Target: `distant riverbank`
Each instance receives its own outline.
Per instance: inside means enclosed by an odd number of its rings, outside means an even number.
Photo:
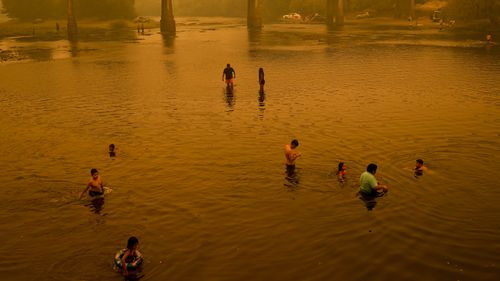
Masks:
[[[454,33],[475,33],[480,34],[489,32],[495,35],[500,34],[500,27],[491,27],[486,20],[466,21],[468,22],[456,21],[451,24],[449,23],[440,24],[427,18],[420,18],[411,22],[406,20],[401,20],[388,17],[372,17],[374,18],[356,19],[346,19],[345,26],[358,26],[362,29],[385,30],[406,30],[410,29],[423,30],[436,30]],[[7,20],[5,21],[0,21],[0,40],[9,37],[17,37],[23,40],[44,41],[48,41],[65,39],[67,36],[66,20],[48,20],[36,22],[29,22],[14,20]],[[138,27],[142,27],[141,24],[147,29],[159,28],[159,17],[152,17],[149,21],[142,23],[138,23],[133,21],[119,20],[110,21],[84,20],[78,22],[79,32],[79,36],[81,40],[98,40],[107,39],[111,40],[124,39],[125,31],[136,31]],[[300,25],[309,23],[283,23],[286,24],[296,24]],[[178,20],[178,24],[182,24],[182,20]],[[325,24],[323,23],[314,23],[317,24]]]
[[[284,27],[288,32],[287,38],[293,41],[314,40],[321,44],[329,42],[337,36],[346,36],[345,40],[355,43],[363,42],[373,44],[398,44],[455,47],[480,47],[485,45],[487,34],[492,34],[493,41],[497,41],[500,35],[499,29],[489,29],[487,23],[483,21],[446,23],[442,24],[434,22],[427,18],[421,18],[415,21],[399,20],[387,17],[377,17],[379,18],[347,19],[344,26],[327,28],[324,23],[283,23],[278,21],[273,23],[265,23],[262,30],[263,34],[273,34],[278,26]],[[23,60],[16,49],[20,43],[41,42],[51,42],[67,40],[67,30],[66,21],[51,20],[35,22],[26,22],[11,20],[0,24],[0,62]],[[142,22],[120,20],[110,21],[84,20],[78,22],[78,37],[80,42],[114,41],[129,42],[137,42],[146,36],[159,33],[159,17],[141,18]],[[202,32],[225,28],[244,27],[246,23],[245,18],[216,18],[180,17],[176,19],[178,32],[194,29],[198,29]],[[275,44],[272,39],[276,36],[270,35],[268,43]],[[325,33],[326,29],[332,31]],[[5,44],[8,40],[9,44]]]

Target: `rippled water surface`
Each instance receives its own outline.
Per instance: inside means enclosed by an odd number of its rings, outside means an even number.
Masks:
[[[1,193],[0,274],[4,280],[122,280],[112,269],[112,257],[131,235],[138,236],[146,260],[142,280],[495,280],[500,276],[500,197],[498,175],[500,164],[500,53],[497,46],[488,49],[475,42],[425,40],[413,31],[406,34],[362,33],[350,27],[332,32],[320,25],[269,25],[260,33],[249,33],[240,20],[186,19],[179,24],[177,38],[163,40],[155,29],[130,41],[83,41],[71,48],[66,41],[21,43],[8,38],[0,43],[4,49],[16,47],[27,59],[0,64],[0,156]],[[377,178],[391,187],[389,194],[379,199],[372,212],[356,196],[358,177],[370,161],[378,164]],[[78,198],[95,166],[112,191],[100,206]],[[299,183],[295,186],[285,181],[283,147],[293,138],[299,139],[302,156],[297,163]],[[229,61],[238,73],[233,95],[226,94],[221,78],[222,70]],[[343,185],[333,175],[339,161],[347,162],[349,176]],[[422,158],[431,171],[415,179],[412,170],[416,158]],[[258,68],[263,67],[266,74],[265,95],[259,95]],[[111,142],[118,147],[116,159],[110,159],[106,149]]]

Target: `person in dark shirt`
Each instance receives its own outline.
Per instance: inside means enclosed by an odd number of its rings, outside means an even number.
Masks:
[[[223,69],[222,80],[226,82],[227,87],[233,87],[234,80],[236,77],[236,75],[234,69],[230,66],[229,62],[224,70]]]

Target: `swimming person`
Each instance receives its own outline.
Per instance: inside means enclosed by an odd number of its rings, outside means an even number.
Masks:
[[[117,268],[121,269],[124,276],[129,276],[129,270],[133,271],[131,275],[135,274],[137,269],[139,269],[142,264],[143,260],[143,256],[139,251],[139,240],[133,236],[128,239],[127,244],[127,248],[120,251],[115,255],[115,264]]]
[[[488,44],[492,44],[493,42],[492,41],[492,37],[491,33],[488,33],[486,36],[487,45]]]
[[[259,69],[259,81],[260,89],[260,93],[263,93],[264,91],[265,80],[264,77],[264,71],[262,67],[260,68]]]
[[[374,176],[377,170],[377,165],[372,163],[367,166],[367,167],[366,171],[361,174],[360,179],[360,189],[359,191],[361,195],[368,196],[377,196],[382,193],[386,192],[388,189],[388,187],[384,185],[380,185],[379,183]]]
[[[287,177],[292,178],[295,174],[295,162],[297,158],[301,156],[300,151],[299,153],[296,149],[299,145],[299,144],[298,140],[294,139],[293,139],[290,144],[285,145],[286,168],[287,176]]]
[[[229,62],[224,70],[223,69],[222,80],[226,82],[226,85],[229,89],[229,87],[233,87],[234,80],[236,77],[236,75],[234,69],[230,66]]]
[[[416,165],[414,170],[416,178],[418,176],[424,175],[423,174],[423,172],[428,170],[429,169],[425,166],[424,165],[424,161],[421,159],[417,159],[416,161]]]
[[[101,178],[97,169],[93,168],[92,170],[91,168],[91,174],[92,176],[87,185],[87,186],[80,196],[80,200],[84,196],[87,191],[88,191],[89,196],[94,197],[100,196],[104,195],[104,189],[103,184]]]
[[[339,181],[342,182],[345,180],[345,176],[347,172],[346,169],[347,168],[345,164],[343,162],[339,162],[338,166],[338,170],[336,174],[338,178]]]

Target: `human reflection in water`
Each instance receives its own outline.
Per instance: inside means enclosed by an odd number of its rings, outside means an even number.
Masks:
[[[259,115],[262,119],[265,109],[265,93],[264,91],[260,92],[259,90],[259,95],[258,99],[259,103],[259,111],[260,113]]]
[[[376,198],[383,196],[388,192],[388,188],[386,185],[382,185],[376,180],[375,176],[377,169],[377,165],[372,163],[367,166],[366,171],[361,174],[360,179],[360,188],[358,193],[359,197],[365,204],[368,210],[372,210],[376,204]]]
[[[104,196],[100,196],[96,198],[93,198],[87,206],[89,206],[90,210],[94,212],[96,214],[100,214],[103,209],[105,201],[104,200]]]
[[[228,111],[234,111],[235,97],[235,93],[234,95],[235,90],[231,87],[225,87],[223,90],[224,99],[227,105],[228,109]]]
[[[365,205],[368,211],[369,210],[370,211],[374,209],[374,208],[377,204],[376,198],[381,197],[382,197],[388,193],[384,192],[380,192],[375,194],[366,194],[361,192],[357,192],[359,193],[357,194],[359,198]]]
[[[71,54],[72,57],[77,57],[79,52],[78,43],[78,41],[74,40],[72,41],[70,41],[70,50],[69,50]]]

